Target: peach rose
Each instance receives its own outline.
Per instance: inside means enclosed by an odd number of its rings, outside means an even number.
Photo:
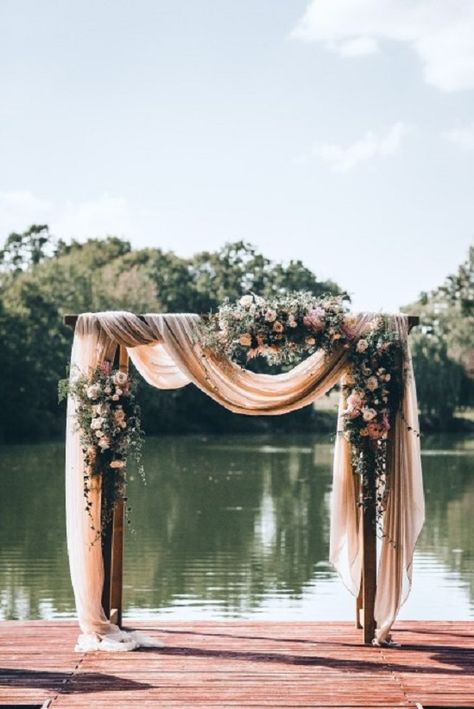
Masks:
[[[244,333],[246,334],[242,334],[239,338],[239,342],[242,346],[249,347],[252,343],[252,339],[250,334],[248,333]]]

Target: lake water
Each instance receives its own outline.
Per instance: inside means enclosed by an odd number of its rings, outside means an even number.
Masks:
[[[331,437],[307,436],[178,437],[148,439],[145,446],[146,487],[138,477],[131,480],[129,492],[134,532],[126,535],[124,598],[126,615],[137,618],[154,617],[184,619],[239,618],[318,620],[354,618],[354,601],[328,563],[329,505],[332,449]],[[74,618],[73,596],[69,580],[65,536],[63,464],[64,448],[58,444],[2,447],[0,467],[0,617],[5,619]],[[423,464],[428,518],[417,546],[412,593],[399,617],[427,619],[474,619],[474,442],[464,436],[424,437]]]

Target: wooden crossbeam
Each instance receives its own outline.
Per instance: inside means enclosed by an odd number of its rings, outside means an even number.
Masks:
[[[68,314],[64,316],[64,324],[73,328],[75,327],[77,320],[79,316],[76,314]],[[420,320],[419,316],[409,315],[408,318],[408,327],[409,331],[415,326],[419,325]],[[137,315],[141,320],[146,321],[146,316],[141,314]],[[207,314],[202,314],[200,317],[204,319],[208,318],[210,316]]]

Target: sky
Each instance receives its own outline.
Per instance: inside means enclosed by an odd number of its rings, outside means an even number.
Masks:
[[[353,310],[396,310],[438,285],[465,259],[474,231],[474,2],[468,0],[156,0],[2,0],[0,7],[0,240],[35,223],[48,223],[56,236],[81,239],[114,234],[129,239],[134,247],[154,246],[186,256],[204,249],[216,250],[227,241],[247,240],[273,260],[300,259],[321,278],[332,278],[352,294]]]

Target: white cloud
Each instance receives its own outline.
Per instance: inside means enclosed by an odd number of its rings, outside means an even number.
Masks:
[[[468,126],[455,128],[445,134],[445,137],[453,143],[459,146],[468,150],[474,150],[474,122]]]
[[[316,144],[310,153],[313,158],[318,158],[329,164],[332,169],[336,172],[346,173],[362,163],[392,155],[398,150],[404,137],[409,129],[400,121],[391,127],[385,135],[378,136],[369,130],[364,137],[347,146],[336,144]]]
[[[138,209],[130,204],[127,199],[106,194],[94,200],[78,202],[54,202],[36,195],[30,191],[23,191],[9,191],[0,193],[0,242],[2,242],[11,231],[22,231],[34,223],[48,224],[52,232],[58,237],[82,239],[110,234],[130,238],[143,231],[144,221],[153,214]]]
[[[424,79],[441,90],[450,91],[474,88],[474,0],[311,0],[303,16],[291,34],[293,38],[324,43],[329,49],[349,57],[372,54],[376,51],[381,40],[389,40],[407,44],[416,52],[422,63]]]
[[[376,53],[378,50],[378,44],[372,37],[358,37],[345,42],[343,42],[338,46],[337,51],[344,57],[351,57],[364,56]]]

